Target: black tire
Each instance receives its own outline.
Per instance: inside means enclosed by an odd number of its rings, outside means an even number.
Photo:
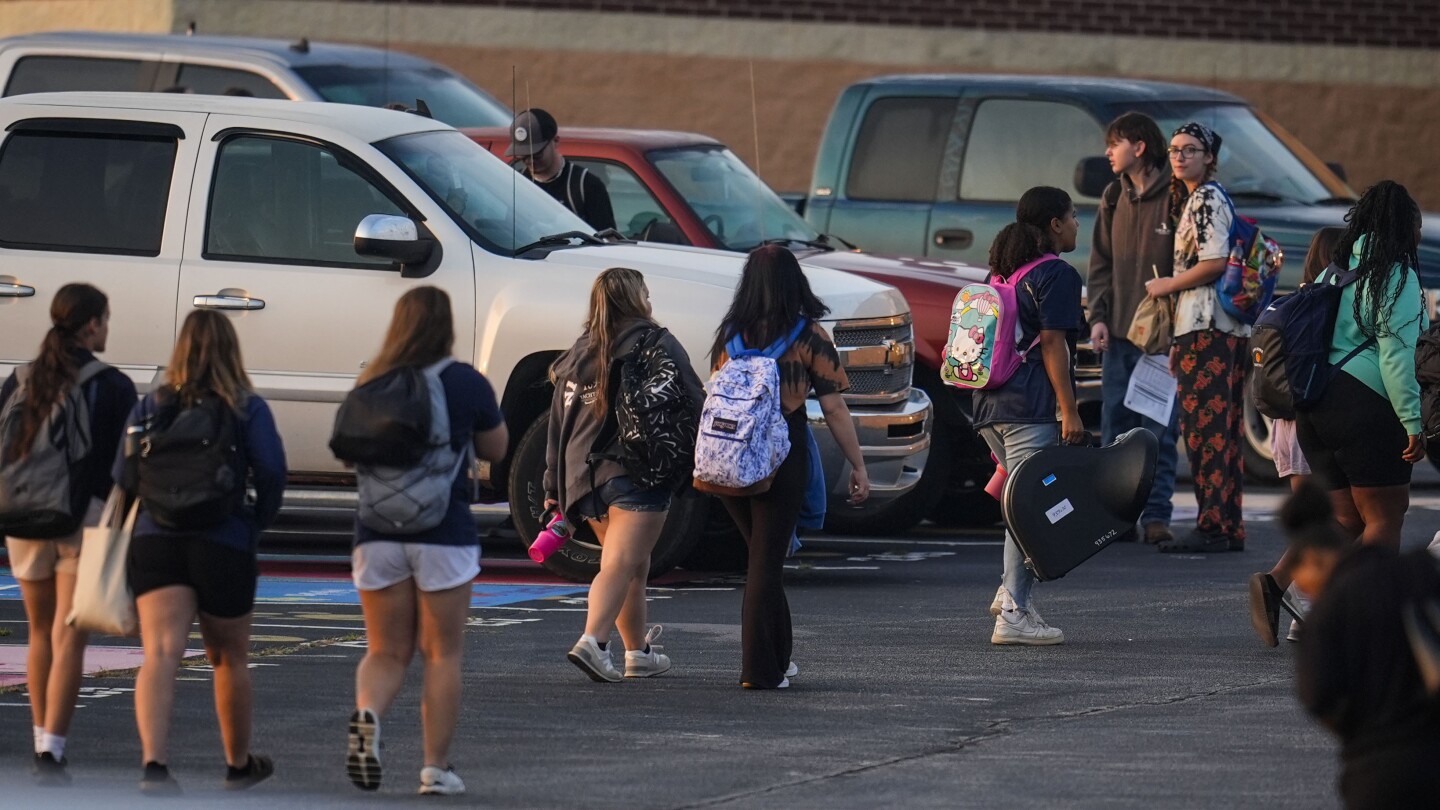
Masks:
[[[737,527],[718,498],[705,496],[703,500],[705,504],[704,521],[700,538],[691,548],[681,564],[687,570],[710,572],[724,572],[745,571],[748,561],[748,549]]]
[[[1262,485],[1272,485],[1280,482],[1270,445],[1271,420],[1258,412],[1247,394],[1245,398],[1243,421],[1243,439],[1242,452],[1246,478],[1249,482]]]
[[[513,454],[509,478],[510,512],[522,545],[528,547],[540,530],[544,496],[542,487],[549,415],[546,411],[524,433]],[[650,578],[667,572],[680,563],[695,542],[707,499],[688,489],[673,499],[667,520],[651,556]],[[567,544],[547,559],[543,566],[558,576],[577,582],[590,582],[598,572],[600,564],[600,547],[590,528],[580,525]]]

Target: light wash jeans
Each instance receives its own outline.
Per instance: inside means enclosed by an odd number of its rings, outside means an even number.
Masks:
[[[1102,354],[1102,444],[1108,445],[1120,435],[1135,428],[1143,427],[1156,436],[1159,445],[1153,486],[1141,518],[1141,527],[1158,521],[1167,525],[1171,523],[1178,459],[1178,402],[1172,410],[1170,424],[1164,426],[1125,407],[1124,400],[1131,375],[1143,354],[1135,345],[1112,335],[1110,348]]]
[[[1026,458],[1038,451],[1059,444],[1060,426],[1058,422],[1044,423],[996,423],[980,428],[979,432],[1002,467],[1008,471],[1013,470]],[[1031,592],[1036,578],[1024,564],[1025,557],[1007,526],[1002,583],[1019,609],[1028,610],[1031,606]]]

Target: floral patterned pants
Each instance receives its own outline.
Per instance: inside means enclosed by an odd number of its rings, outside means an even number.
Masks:
[[[1174,343],[1179,355],[1177,381],[1180,432],[1186,448],[1199,510],[1196,527],[1204,534],[1230,539],[1232,548],[1243,548],[1245,536],[1241,506],[1243,470],[1243,402],[1247,340],[1218,330],[1201,330],[1177,337]]]

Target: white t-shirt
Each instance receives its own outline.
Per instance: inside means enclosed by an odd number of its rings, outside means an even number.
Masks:
[[[1221,191],[1207,183],[1197,188],[1185,202],[1176,231],[1173,256],[1173,273],[1177,278],[1203,261],[1228,258],[1230,252],[1229,237],[1232,221],[1232,213]],[[1222,309],[1214,282],[1180,292],[1176,300],[1175,335],[1179,336],[1198,331],[1212,329],[1243,337],[1250,336],[1251,326],[1235,319]]]

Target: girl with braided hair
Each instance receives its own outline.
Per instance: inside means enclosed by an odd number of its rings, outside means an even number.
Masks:
[[[1342,293],[1330,350],[1332,364],[1359,350],[1332,378],[1315,409],[1298,413],[1296,434],[1315,475],[1329,491],[1339,525],[1363,543],[1399,549],[1413,465],[1425,456],[1421,436],[1420,391],[1413,366],[1417,337],[1428,325],[1418,277],[1418,249],[1421,221],[1420,209],[1403,186],[1387,179],[1369,188],[1346,216],[1347,226],[1335,249],[1333,263],[1354,273],[1357,278]]]

